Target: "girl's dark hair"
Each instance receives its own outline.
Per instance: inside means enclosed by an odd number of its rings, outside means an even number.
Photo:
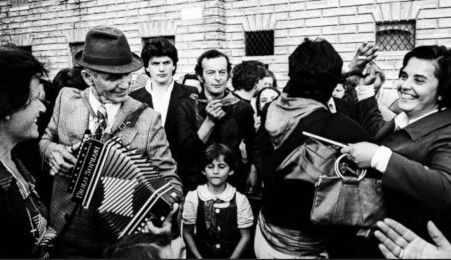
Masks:
[[[154,57],[159,57],[168,56],[172,61],[176,69],[177,66],[178,58],[178,53],[176,48],[170,41],[165,38],[161,37],[156,37],[158,38],[153,39],[145,44],[141,53],[141,57],[143,61],[144,68],[148,67],[150,59]],[[149,77],[150,75],[146,69],[145,72]],[[173,75],[174,75],[176,70],[174,68]]]
[[[275,92],[279,95],[281,94],[279,90],[273,87],[263,87],[258,93],[256,98],[256,102],[257,116],[261,116],[262,110],[263,109],[259,107],[259,105],[261,97],[261,93],[264,91],[269,89]]]
[[[420,46],[415,48],[404,56],[402,69],[400,69],[399,76],[400,76],[407,64],[410,59],[414,57],[419,59],[430,60],[434,62],[435,66],[435,75],[438,81],[437,95],[442,97],[437,101],[439,108],[446,107],[451,107],[451,51],[444,46],[434,45],[429,46]]]
[[[41,63],[29,52],[13,46],[1,46],[0,51],[0,120],[12,114],[24,107],[29,98],[30,92],[30,83],[33,76],[39,73],[46,74],[46,71],[42,63]]]
[[[323,39],[317,39],[313,41],[306,38],[295,50],[289,57],[289,68],[288,73],[290,78],[284,90],[289,97],[299,97],[310,98],[318,101],[324,103],[329,99],[333,90],[341,78],[341,75],[343,62],[340,56],[329,42]]]
[[[224,161],[228,164],[231,169],[232,170],[236,170],[238,165],[234,154],[231,149],[227,146],[223,144],[217,143],[208,146],[203,154],[201,163],[202,169],[207,165],[213,162],[213,160],[217,158],[222,155],[224,156]]]
[[[245,91],[249,91],[253,89],[258,81],[264,78],[266,74],[266,69],[263,67],[255,64],[251,61],[244,61],[239,64],[234,66],[232,73],[232,84],[235,90],[244,89]]]

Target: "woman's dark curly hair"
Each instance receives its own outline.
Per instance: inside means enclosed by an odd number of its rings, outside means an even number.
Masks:
[[[16,47],[10,46],[7,47],[3,46],[0,49],[0,120],[16,112],[25,106],[29,98],[30,92],[30,83],[33,76],[37,74],[46,74],[46,71],[42,63],[39,62],[31,53]]]
[[[310,98],[318,101],[324,103],[330,98],[333,90],[341,78],[341,75],[343,62],[340,56],[329,42],[323,39],[317,39],[312,41],[305,37],[304,42],[299,45],[289,57],[289,68],[288,73],[290,78],[284,90],[289,97],[299,97]]]
[[[428,46],[420,46],[415,48],[404,56],[402,69],[400,69],[399,76],[400,76],[407,64],[410,59],[414,57],[419,59],[430,60],[434,62],[435,68],[435,75],[438,80],[437,97],[441,97],[437,101],[439,108],[447,107],[451,107],[451,51],[444,46],[434,45]]]

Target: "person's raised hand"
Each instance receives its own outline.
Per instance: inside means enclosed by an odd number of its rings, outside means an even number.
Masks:
[[[368,63],[376,58],[378,49],[373,43],[368,42],[364,42],[356,51],[356,52],[348,67],[349,67],[349,71],[358,72],[362,73],[364,69],[367,64]]]
[[[172,227],[172,221],[173,217],[177,212],[179,207],[179,203],[174,203],[172,209],[168,214],[164,220],[161,227],[158,227],[153,224],[152,221],[148,221],[147,224],[142,231],[144,233],[150,233],[156,235],[168,235],[168,237],[171,233]]]
[[[213,100],[212,100],[207,104],[206,109],[207,117],[214,122],[216,122],[226,115],[223,109],[222,108],[222,100],[215,99]]]
[[[379,146],[375,144],[367,142],[361,142],[357,143],[351,144],[341,149],[341,153],[346,154],[348,154],[348,158],[357,164],[359,168],[367,168],[371,167],[371,161]]]
[[[448,259],[451,258],[451,245],[447,239],[443,235],[431,221],[428,222],[427,226],[429,234],[434,241],[436,245],[434,245],[426,241],[397,221],[388,218],[377,223],[378,230],[375,233],[376,238],[380,241],[379,247],[384,256],[391,259],[428,258],[444,258]]]

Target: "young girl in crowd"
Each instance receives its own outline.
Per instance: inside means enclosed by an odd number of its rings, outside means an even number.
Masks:
[[[184,236],[187,245],[189,249],[188,254],[189,257],[203,258],[238,258],[242,254],[249,243],[250,239],[250,228],[253,223],[253,214],[248,199],[227,182],[228,177],[234,174],[236,163],[231,150],[226,146],[222,144],[213,144],[208,146],[205,152],[202,164],[204,169],[202,172],[207,178],[207,183],[203,185],[199,185],[196,190],[190,191],[186,196],[183,212]]]

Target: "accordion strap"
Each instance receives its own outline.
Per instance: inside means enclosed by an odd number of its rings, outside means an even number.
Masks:
[[[110,133],[110,136],[113,136],[124,129],[128,127],[133,127],[136,123],[140,115],[143,111],[143,110],[147,108],[148,106],[147,104],[143,103],[139,108],[132,113],[127,116],[122,124],[121,124],[115,129]]]

